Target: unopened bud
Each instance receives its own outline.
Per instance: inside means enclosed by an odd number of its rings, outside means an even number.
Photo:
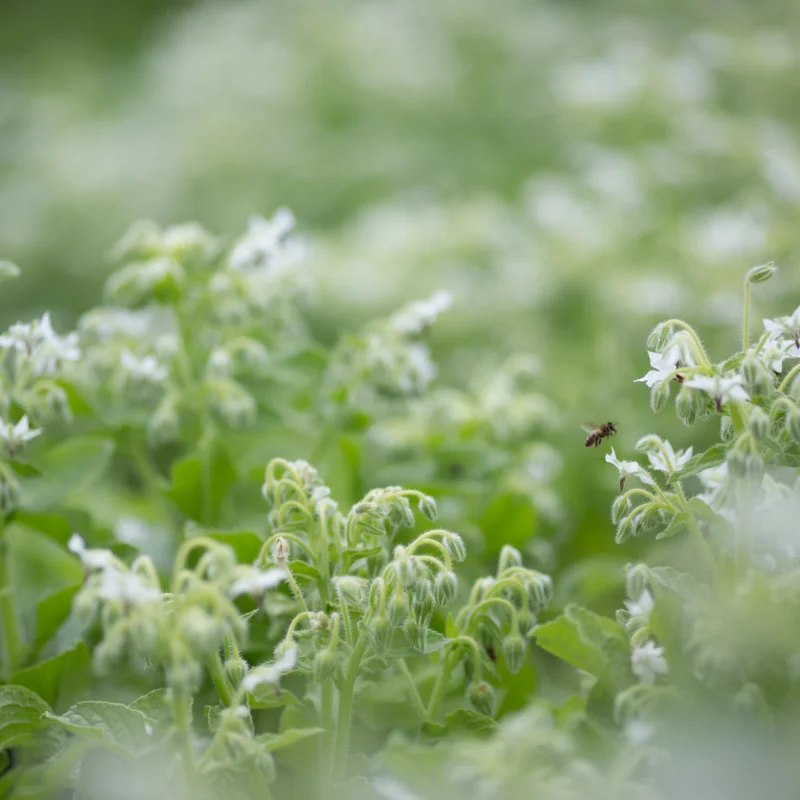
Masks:
[[[512,567],[521,567],[523,562],[520,552],[515,548],[509,545],[504,545],[501,550],[499,558],[499,574]]]
[[[353,576],[341,576],[334,579],[337,593],[342,600],[349,605],[360,606],[364,597],[364,579]]]
[[[223,667],[226,675],[236,689],[248,671],[248,665],[246,661],[240,657],[235,657],[226,660]]]
[[[282,537],[277,537],[273,545],[272,555],[275,562],[282,565],[286,562],[289,556],[289,546],[287,540]]]
[[[752,284],[765,282],[772,278],[778,268],[774,264],[774,262],[768,262],[768,263],[750,268],[746,274],[746,280]]]
[[[397,625],[401,625],[408,616],[409,608],[409,604],[407,592],[401,588],[392,592],[387,604],[387,614],[392,624]]]
[[[746,457],[739,446],[734,446],[726,455],[726,461],[731,475],[741,478],[746,476],[747,470]]]
[[[440,606],[446,606],[455,598],[458,593],[458,579],[454,572],[450,571],[440,571],[437,575],[434,581],[433,594],[435,603]]]
[[[653,412],[657,413],[665,407],[670,395],[670,391],[669,382],[665,383],[657,383],[652,386],[650,394],[650,405]]]
[[[420,626],[413,617],[408,617],[403,626],[404,633],[409,643],[412,647],[420,652],[424,652],[426,640],[426,629]]]
[[[763,479],[764,471],[764,462],[762,456],[757,452],[754,451],[747,454],[745,460],[746,476],[752,481],[758,483]]]
[[[684,384],[681,388],[676,397],[675,406],[677,415],[681,422],[687,426],[693,425],[701,414],[706,401],[704,395],[691,389]]]
[[[550,577],[542,573],[533,572],[527,583],[527,590],[530,602],[535,610],[540,610],[546,607],[549,603],[552,597],[552,581]]]
[[[314,665],[316,682],[321,684],[331,679],[334,675],[338,666],[339,661],[336,651],[326,648],[318,653],[315,659]]]
[[[467,698],[471,705],[479,712],[488,716],[492,716],[494,712],[495,693],[491,685],[483,681],[471,683],[467,690]]]
[[[648,568],[645,564],[639,563],[633,565],[629,565],[625,573],[626,583],[626,591],[628,598],[637,599],[641,597],[648,589],[650,585],[650,572]]]
[[[754,406],[751,409],[749,421],[749,428],[754,438],[758,441],[765,439],[769,435],[770,427],[770,421],[768,416],[760,407]]]
[[[619,521],[630,509],[630,500],[624,495],[617,495],[611,506],[611,522],[616,525]]]
[[[434,498],[423,494],[419,501],[419,508],[421,512],[428,520],[433,521],[437,518],[437,507]]]
[[[515,673],[520,671],[524,663],[526,650],[525,643],[520,635],[516,633],[512,633],[505,638],[502,643],[502,650],[506,664],[510,672]]]
[[[443,544],[447,549],[453,561],[460,563],[466,559],[467,555],[467,551],[462,538],[457,534],[451,533],[443,539]]]
[[[749,352],[744,358],[741,364],[740,370],[746,386],[751,395],[765,394],[769,391],[774,381],[774,376],[767,367],[762,360],[757,357],[754,353]]]
[[[391,644],[393,630],[390,621],[384,616],[379,616],[373,618],[369,624],[368,629],[369,636],[378,652],[381,653],[385,652]]]

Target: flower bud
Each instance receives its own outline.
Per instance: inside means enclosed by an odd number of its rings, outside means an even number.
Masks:
[[[390,622],[394,625],[401,625],[407,617],[409,612],[409,604],[407,592],[398,586],[398,588],[392,592],[387,604],[387,612]]]
[[[774,380],[774,376],[767,367],[762,360],[757,357],[753,352],[748,352],[742,361],[740,370],[746,386],[751,395],[765,394],[769,392]]]
[[[223,666],[226,675],[236,689],[248,671],[248,665],[246,661],[240,657],[235,657],[226,660]]]
[[[377,577],[371,583],[369,591],[369,604],[373,611],[377,611],[381,606],[381,598],[386,594],[386,583],[382,577]]]
[[[746,476],[747,468],[746,457],[741,448],[735,445],[726,455],[726,461],[731,475],[741,478]]]
[[[509,545],[504,545],[500,552],[498,565],[499,573],[503,573],[507,569],[514,567],[521,567],[523,562],[520,552],[515,548]]]
[[[289,556],[289,545],[286,539],[278,536],[273,544],[272,555],[275,562],[282,565],[286,562]]]
[[[435,521],[437,517],[437,507],[434,498],[424,494],[419,501],[419,508],[422,514],[430,521]]]
[[[445,606],[451,602],[455,598],[458,593],[458,580],[456,575],[451,571],[439,571],[434,582],[433,594],[436,605]]]
[[[165,679],[168,686],[172,691],[180,693],[194,693],[199,686],[202,680],[202,670],[198,662],[186,658],[177,659],[177,660],[167,668]]]
[[[694,424],[705,408],[706,400],[704,396],[700,393],[691,389],[684,384],[681,388],[676,397],[675,406],[677,415],[683,424],[690,426]]]
[[[297,661],[297,643],[291,638],[285,638],[274,648],[274,655],[276,660],[288,661],[291,660],[290,653],[294,652],[294,661]]]
[[[421,625],[427,625],[432,615],[434,607],[434,599],[432,591],[428,590],[424,595],[419,596],[412,590],[412,604],[414,613]]]
[[[760,407],[753,406],[751,410],[749,421],[749,427],[752,434],[756,441],[760,441],[764,439],[769,435],[770,427],[770,421],[768,416]]]
[[[665,383],[657,383],[652,386],[650,394],[650,405],[653,412],[657,413],[665,407],[670,395],[670,388],[669,383]]]
[[[776,272],[778,268],[774,264],[774,262],[769,262],[765,264],[753,267],[746,272],[746,280],[752,284],[760,283],[768,281]]]
[[[349,575],[345,576],[340,576],[334,579],[336,590],[339,596],[345,603],[359,607],[363,601],[364,593],[364,579]]]
[[[511,633],[502,641],[502,649],[505,661],[509,671],[515,674],[521,670],[524,663],[526,651],[525,643],[522,638],[518,633]]]
[[[391,644],[393,631],[392,626],[388,619],[384,616],[373,617],[368,626],[368,632],[371,640],[379,653],[385,652]]]
[[[796,441],[800,442],[800,410],[797,406],[793,406],[791,410],[786,413],[786,428],[790,436]]]
[[[315,681],[320,684],[324,683],[333,677],[338,666],[338,657],[336,651],[326,648],[318,653],[314,661],[315,677]]]
[[[474,709],[483,714],[488,716],[492,716],[494,712],[495,693],[491,685],[483,681],[475,681],[468,686],[467,693],[467,698]]]
[[[670,337],[670,327],[662,323],[658,323],[648,336],[646,344],[648,349],[660,352],[664,350]]]
[[[745,472],[747,477],[752,481],[759,484],[763,478],[764,472],[764,460],[758,452],[754,451],[748,453],[745,458]]]
[[[409,643],[412,647],[420,652],[424,652],[427,634],[426,628],[420,626],[413,617],[408,617],[403,626],[404,633]]]
[[[725,414],[720,417],[720,437],[723,442],[730,442],[735,436],[735,428],[731,418]]]
[[[451,557],[457,563],[463,562],[467,556],[467,551],[462,538],[458,534],[450,533],[443,539],[443,543]]]
[[[625,576],[626,580],[626,591],[628,598],[636,600],[641,597],[649,588],[651,579],[648,567],[645,564],[639,563],[628,566]]]
[[[110,300],[129,306],[136,306],[151,300],[166,304],[175,303],[181,296],[186,279],[185,271],[177,261],[168,257],[158,257],[147,260],[131,263],[111,275],[106,284],[105,291]]]
[[[18,266],[11,262],[3,259],[0,263],[0,284],[17,278],[21,275],[21,271]]]
[[[148,421],[147,426],[148,439],[152,445],[158,445],[176,441],[180,435],[181,422],[179,410],[180,397],[172,393],[163,397]]]
[[[621,494],[616,496],[611,507],[611,522],[616,525],[619,521],[630,509],[630,499]]]
[[[537,611],[546,607],[549,603],[552,597],[552,581],[549,575],[532,571],[527,584],[527,591],[532,607]]]

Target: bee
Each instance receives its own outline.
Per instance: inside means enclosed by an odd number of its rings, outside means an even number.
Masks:
[[[588,447],[594,446],[595,447],[599,446],[604,439],[608,438],[617,433],[616,425],[611,421],[601,425],[597,425],[593,423],[583,423],[582,427],[589,433],[585,440],[585,446]]]

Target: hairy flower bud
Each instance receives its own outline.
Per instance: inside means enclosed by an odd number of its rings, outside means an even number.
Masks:
[[[434,498],[424,494],[419,501],[419,508],[421,512],[428,520],[433,521],[437,518],[437,507]]]
[[[468,686],[467,693],[467,698],[471,705],[479,712],[488,716],[492,716],[494,712],[495,692],[491,685],[483,681],[475,681]]]
[[[393,630],[390,621],[384,616],[377,616],[372,619],[369,624],[367,629],[371,640],[376,650],[380,653],[385,652],[389,647],[391,643]]]
[[[703,416],[707,408],[707,401],[705,396],[700,392],[691,389],[684,384],[681,388],[676,397],[675,406],[677,415],[681,422],[687,426],[693,425],[699,417]]]
[[[443,543],[451,557],[457,563],[463,562],[467,556],[467,551],[462,538],[458,534],[450,533],[443,539]]]
[[[540,573],[531,571],[526,587],[530,602],[535,611],[541,610],[547,606],[551,600],[553,588],[550,576]]]
[[[761,408],[754,406],[751,410],[749,421],[749,428],[754,438],[758,441],[765,439],[769,435],[770,425],[770,421],[768,416]]]
[[[628,597],[634,600],[640,598],[649,587],[651,579],[649,569],[646,564],[638,563],[639,564],[628,565],[625,575],[626,581],[626,592]]]
[[[338,666],[339,661],[337,651],[327,648],[318,653],[314,661],[315,681],[321,684],[331,679],[334,675]]]
[[[413,617],[408,617],[403,626],[404,633],[409,643],[412,647],[420,652],[424,652],[427,632],[426,628],[420,626]]]
[[[510,672],[515,673],[519,672],[524,664],[526,650],[525,643],[521,636],[517,633],[511,633],[502,641],[502,650],[506,664]]]
[[[234,657],[226,660],[223,666],[226,675],[236,689],[248,671],[248,664],[242,657]]]
[[[409,604],[407,592],[398,586],[396,590],[392,592],[387,603],[387,613],[390,620],[393,625],[401,625],[407,617],[409,612]]]
[[[272,548],[272,556],[276,563],[283,565],[287,560],[289,556],[289,545],[286,539],[282,537],[277,537]]]
[[[745,477],[747,470],[747,460],[745,455],[740,447],[735,446],[726,453],[726,461],[731,475],[738,477]]]
[[[498,569],[500,573],[512,567],[521,567],[523,562],[522,556],[518,550],[510,545],[504,545],[500,552],[498,563]]]
[[[774,264],[774,262],[768,262],[768,263],[750,268],[746,274],[746,280],[750,283],[754,284],[768,281],[776,272],[778,268]]]
[[[451,602],[455,598],[458,593],[458,580],[456,575],[451,571],[440,571],[437,575],[434,581],[433,594],[435,603],[440,606],[445,606]]]
[[[756,356],[752,351],[747,353],[741,363],[740,370],[746,386],[751,395],[765,394],[769,391],[774,381],[774,376],[769,370],[762,360]]]
[[[670,387],[669,383],[657,383],[652,386],[650,393],[650,405],[653,412],[656,413],[660,412],[665,406],[670,396]]]
[[[346,576],[340,576],[334,579],[336,590],[339,596],[345,603],[359,607],[363,601],[364,593],[365,579],[348,575]]]

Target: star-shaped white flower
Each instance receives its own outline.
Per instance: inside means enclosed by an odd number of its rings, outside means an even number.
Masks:
[[[786,339],[792,342],[797,349],[800,350],[800,305],[791,315],[774,320],[764,319],[763,324],[766,331],[768,332],[770,341],[781,339]]]
[[[161,596],[160,590],[145,581],[141,576],[136,573],[119,569],[112,565],[103,569],[98,594],[101,598],[108,601],[115,600],[121,600],[132,605],[138,605],[158,600]]]
[[[258,666],[248,672],[242,681],[241,686],[246,692],[251,693],[260,685],[267,683],[274,685],[278,683],[282,675],[288,673],[294,668],[297,658],[297,649],[295,645],[287,646],[273,663]]]
[[[621,492],[625,481],[630,477],[635,477],[647,485],[654,485],[655,481],[652,477],[638,462],[619,460],[616,455],[613,446],[610,453],[605,455],[605,461],[618,469],[620,481],[620,490]]]
[[[654,608],[654,601],[652,595],[645,589],[637,600],[626,600],[625,605],[629,615],[628,625],[633,631],[648,626],[651,614]]]
[[[771,340],[764,346],[759,355],[762,361],[776,374],[781,374],[783,367],[783,361],[788,358],[800,358],[800,349],[790,340]]]
[[[24,444],[40,435],[43,431],[40,429],[31,429],[27,415],[24,415],[16,424],[4,422],[0,417],[0,439],[4,440],[8,451],[13,453]]]
[[[727,402],[746,401],[750,399],[749,394],[743,386],[742,376],[736,374],[729,377],[725,377],[717,375],[697,375],[686,382],[687,387],[703,391],[712,396],[718,411],[721,411],[722,405]]]
[[[121,352],[120,361],[121,365],[126,372],[135,380],[145,382],[158,383],[164,380],[167,376],[169,371],[167,367],[160,364],[155,356],[151,354],[140,358],[136,357],[130,350],[126,349]]]
[[[257,596],[269,589],[274,588],[286,579],[287,575],[286,570],[276,567],[263,571],[253,568],[249,568],[246,574],[234,581],[229,590],[229,594],[234,598],[243,594],[249,594]]]
[[[94,549],[87,548],[84,539],[77,533],[73,533],[68,542],[68,549],[73,553],[79,557],[85,569],[90,570],[102,570],[111,567],[114,561],[114,557],[111,551],[106,549]]]
[[[280,254],[285,245],[286,238],[295,226],[295,218],[291,211],[282,208],[277,211],[270,220],[256,214],[250,218],[247,233],[239,239],[229,257],[229,266],[235,270],[242,270],[266,266]]]
[[[668,475],[671,475],[680,470],[693,456],[693,448],[691,447],[684,451],[675,452],[670,442],[666,440],[662,440],[660,446],[647,450],[647,455],[651,465],[655,469]]]
[[[675,347],[670,347],[664,353],[648,351],[651,369],[642,377],[635,380],[634,382],[644,382],[650,388],[667,380],[675,377],[673,374],[681,361],[679,348]]]
[[[664,649],[652,641],[648,641],[644,645],[634,648],[631,655],[631,665],[633,673],[638,677],[641,683],[649,685],[655,682],[655,676],[667,674],[668,670],[668,665],[664,656]]]

